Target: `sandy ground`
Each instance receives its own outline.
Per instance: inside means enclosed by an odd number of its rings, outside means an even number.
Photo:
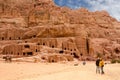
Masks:
[[[94,62],[87,62],[86,66],[82,65],[82,62],[77,62],[78,63],[80,64],[78,66],[74,66],[74,65],[76,62],[62,63],[34,63],[18,62],[6,63],[2,61],[0,61],[0,80],[120,80],[120,64],[109,64],[105,65],[104,69],[105,73],[104,75],[98,74],[97,75],[95,71],[96,67]]]

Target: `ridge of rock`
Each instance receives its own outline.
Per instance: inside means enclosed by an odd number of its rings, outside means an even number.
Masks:
[[[70,9],[66,7],[60,7],[54,4],[53,0],[0,0],[0,46],[1,54],[9,54],[7,53],[13,54],[13,53],[17,55],[18,54],[23,56],[25,54],[21,51],[17,53],[16,52],[17,49],[11,44],[12,48],[13,46],[12,52],[9,48],[8,44],[12,43],[16,44],[17,46],[19,46],[17,43],[20,41],[20,43],[28,42],[31,43],[40,43],[41,45],[45,45],[51,47],[55,47],[63,50],[71,55],[78,58],[78,57],[82,59],[82,55],[86,59],[93,59],[100,55],[104,57],[105,59],[120,58],[120,46],[114,46],[116,45],[120,45],[120,23],[116,19],[111,17],[106,11],[101,11],[91,12],[88,10],[84,8],[82,8],[75,10]],[[34,47],[33,52],[35,51]],[[8,52],[5,51],[8,49]],[[40,50],[39,48],[37,51]]]

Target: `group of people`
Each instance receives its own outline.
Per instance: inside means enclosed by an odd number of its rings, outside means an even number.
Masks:
[[[97,73],[101,74],[99,73],[104,74],[104,69],[103,71],[104,63],[104,62],[102,58],[98,58],[96,61],[96,73]]]

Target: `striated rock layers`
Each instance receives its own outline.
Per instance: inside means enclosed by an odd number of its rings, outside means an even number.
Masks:
[[[54,4],[53,0],[0,0],[0,54],[7,55],[13,55],[14,57],[31,56],[36,55],[40,55],[42,60],[43,59],[47,60],[49,62],[55,62],[59,61],[61,56],[65,56],[60,60],[74,60],[71,58],[76,58],[80,60],[85,59],[89,60],[93,60],[97,58],[98,56],[108,60],[109,59],[113,59],[115,58],[120,59],[120,22],[113,18],[105,11],[101,11],[91,12],[84,8],[81,8],[76,10],[72,10],[66,7],[58,7],[58,6]],[[45,57],[43,56],[47,56],[47,58]]]

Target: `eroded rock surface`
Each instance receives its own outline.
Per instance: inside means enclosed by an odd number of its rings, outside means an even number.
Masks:
[[[120,38],[119,40],[120,34],[120,22],[113,18],[105,11],[101,11],[91,12],[85,8],[81,8],[76,10],[72,10],[66,7],[60,7],[54,4],[53,0],[0,0],[0,50],[1,54],[7,55],[8,54],[20,57],[23,56],[34,55],[41,54],[42,52],[40,46],[44,46],[51,47],[52,49],[57,48],[58,52],[56,52],[54,52],[58,55],[62,53],[58,53],[62,50],[64,55],[67,54],[72,55],[74,59],[75,58],[82,60],[83,59],[94,60],[96,57],[101,56],[105,59],[110,59],[115,58],[119,59],[120,57]],[[26,47],[25,47],[26,44],[32,47],[27,47],[31,50],[24,52],[23,52]],[[19,52],[16,50],[20,49],[20,51]],[[54,53],[53,49],[52,53]],[[32,46],[31,45],[32,42]]]

